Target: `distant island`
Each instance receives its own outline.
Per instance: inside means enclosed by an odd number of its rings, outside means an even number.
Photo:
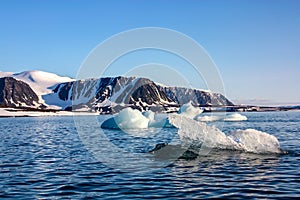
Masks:
[[[149,110],[160,113],[177,112],[181,105],[191,102],[195,107],[202,107],[205,112],[213,112],[228,111],[233,112],[237,111],[241,112],[248,111],[273,111],[299,109],[300,107],[270,107],[252,106],[236,105],[229,100],[224,95],[205,90],[161,85],[146,78],[128,77],[108,77],[79,80],[75,80],[68,77],[62,77],[55,74],[41,71],[27,71],[19,73],[0,72],[0,108],[10,108],[31,111],[53,112],[62,111],[85,112],[103,114],[110,114],[117,113],[124,108],[129,107],[143,111]]]

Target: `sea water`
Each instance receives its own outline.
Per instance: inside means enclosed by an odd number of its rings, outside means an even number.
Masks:
[[[100,124],[110,116],[97,116],[98,124],[88,124],[96,118],[92,116],[80,116],[79,120],[85,124],[84,128],[78,127],[79,125],[73,117],[40,117],[18,118],[0,118],[0,199],[58,199],[62,198],[77,199],[85,198],[104,199],[160,198],[179,199],[231,197],[244,198],[269,198],[300,197],[300,145],[300,112],[264,112],[262,113],[242,113],[247,117],[246,121],[234,122],[209,122],[208,125],[217,127],[226,135],[239,129],[253,129],[273,135],[278,139],[281,149],[287,152],[287,154],[268,153],[264,154],[241,151],[209,149],[195,159],[178,159],[179,154],[171,158],[155,159],[154,155],[148,153],[156,144],[167,143],[174,146],[172,151],[177,152],[182,142],[177,129],[173,128],[156,128],[124,131],[120,130],[100,130]]]

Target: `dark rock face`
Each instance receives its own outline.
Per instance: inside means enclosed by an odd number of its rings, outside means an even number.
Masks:
[[[145,110],[148,106],[153,105],[158,105],[162,106],[169,103],[174,103],[165,93],[160,90],[154,82],[150,80],[145,78],[125,77],[108,77],[106,78],[82,80],[73,82],[58,84],[53,91],[53,92],[58,94],[59,98],[64,101],[68,101],[67,100],[75,102],[75,105],[72,105],[73,110],[74,108],[80,109],[79,102],[81,102],[82,106],[86,106],[92,110],[100,111],[106,113],[117,112],[125,107],[131,107],[136,109]],[[108,101],[114,104],[118,104],[113,106],[105,104],[105,101]],[[66,108],[70,110],[70,106]],[[123,106],[117,106],[121,104]]]
[[[69,92],[72,87],[74,82],[70,82],[66,83],[64,85],[60,84],[53,90],[53,92],[58,93],[59,98],[62,100],[66,101],[69,97]]]
[[[179,87],[165,87],[159,86],[159,89],[163,92],[173,101],[180,105],[187,103],[190,101],[195,105],[205,106],[210,105],[219,105],[217,106],[224,105],[230,106],[234,105],[234,104],[221,94],[216,93],[212,93],[200,90],[187,88]]]
[[[126,107],[131,107],[142,111],[150,109],[159,112],[168,112],[169,108],[172,107],[176,110],[181,105],[189,102],[190,100],[195,105],[203,106],[208,105],[233,105],[233,103],[220,94],[207,92],[199,90],[186,88],[174,87],[165,87],[157,85],[156,83],[146,78],[124,77],[106,77],[107,78],[81,80],[72,82],[58,84],[53,91],[63,101],[70,102],[68,106],[64,109],[71,110],[81,109],[84,108],[91,111],[98,111],[104,114],[117,112]]]
[[[65,110],[75,110],[98,111],[103,114],[116,113],[126,107],[129,107],[143,111],[150,109],[155,112],[172,112],[177,110],[181,105],[192,101],[193,105],[198,106],[206,106],[213,105],[217,106],[234,105],[226,98],[220,94],[208,92],[200,90],[178,87],[166,87],[158,85],[154,82],[146,78],[124,77],[109,77],[97,79],[93,79],[81,80],[57,84],[53,88],[53,93],[42,96],[48,105],[57,105],[63,103]],[[28,84],[10,77],[1,78],[0,85],[0,106],[9,107],[32,107],[46,109],[46,105],[40,105],[38,97]],[[60,102],[57,102],[57,96]]]
[[[138,102],[143,102],[149,105],[154,104],[161,104],[161,100],[172,102],[162,91],[158,90],[157,86],[154,82],[150,80],[145,78],[123,77],[117,77],[115,78],[100,78],[98,89],[96,95],[97,102],[100,103],[109,98],[110,97],[114,97],[114,103],[121,104],[121,103],[126,104],[134,105]]]
[[[107,99],[108,99],[109,96],[111,96],[112,90],[112,88],[116,88],[116,84],[117,78],[111,78],[107,77],[105,78],[101,78],[99,81],[98,87],[96,93],[96,100],[97,98],[98,102],[102,102]],[[109,87],[110,86],[112,87]]]
[[[147,79],[142,78],[138,80],[134,87],[133,93],[131,94],[129,103],[132,104],[139,101],[144,102],[149,105],[156,104],[162,104],[163,102],[167,102],[171,103],[173,101],[163,92],[162,92],[154,82]]]
[[[23,82],[10,77],[3,77],[5,78],[0,78],[0,106],[5,107],[35,107],[40,104],[38,103],[39,99],[35,92],[33,91],[29,85]]]

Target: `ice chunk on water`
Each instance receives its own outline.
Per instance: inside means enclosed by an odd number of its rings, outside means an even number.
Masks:
[[[167,120],[167,116],[163,116],[159,117],[154,112],[150,110],[149,110],[145,112],[143,112],[143,115],[149,119],[149,122],[148,127],[151,128],[151,127],[156,128],[168,127],[172,127],[174,126],[170,124],[168,118]]]
[[[143,113],[138,110],[135,110],[131,108],[126,108],[121,111],[115,116],[111,118],[108,119],[101,124],[101,128],[110,129],[143,129],[152,127],[157,128],[168,127],[172,127],[174,126],[169,123],[169,121],[166,116],[164,117],[157,117],[157,116],[154,112],[150,111],[145,112]]]
[[[155,113],[153,111],[149,110],[148,111],[141,113],[146,117],[151,121],[154,121],[155,115]]]
[[[276,137],[272,135],[253,129],[247,129],[245,130],[238,130],[231,133],[228,137],[234,140],[240,148],[248,152],[261,153],[280,153],[280,145]]]
[[[178,112],[178,114],[184,115],[184,116],[192,119],[196,117],[202,113],[204,111],[201,109],[193,106],[191,102],[188,103],[181,106]]]
[[[221,121],[243,121],[247,120],[247,117],[238,113],[233,113],[235,114],[226,115],[228,116],[224,115],[205,115],[207,116],[198,115],[197,117],[193,118],[198,121],[204,122]]]
[[[208,115],[204,116],[198,116],[194,119],[201,122],[208,122],[215,121],[219,121],[223,120],[223,117],[221,116],[211,115]]]
[[[169,116],[170,123],[172,124],[179,129],[178,133],[182,142],[184,146],[188,146],[189,145],[202,147],[217,148],[226,149],[234,144],[234,142],[229,138],[221,131],[215,127],[209,126],[202,122],[199,122],[181,115],[179,115],[173,114]]]
[[[126,108],[122,110],[121,110],[118,115],[115,116],[115,121],[120,129],[135,129],[140,128],[138,129],[148,128],[148,124],[150,120],[147,117],[143,116],[141,112],[137,110],[135,110],[131,108]]]
[[[232,114],[224,118],[224,121],[243,121],[247,120],[247,117],[238,113],[233,113],[235,114]]]
[[[215,127],[209,126],[202,122],[196,121],[192,119],[179,115],[173,114],[169,116],[170,123],[179,129],[178,132],[183,145],[186,146],[198,147],[199,153],[204,148],[211,148],[233,150],[237,150],[255,153],[281,153],[280,146],[278,141],[276,137],[263,132],[252,129],[243,130],[239,130],[232,132],[228,137],[220,130]]]
[[[126,108],[122,110],[117,114],[117,115],[103,122],[101,126],[102,128],[115,129],[139,129],[148,128],[148,125],[150,120],[141,113],[140,111],[132,109],[133,108]]]

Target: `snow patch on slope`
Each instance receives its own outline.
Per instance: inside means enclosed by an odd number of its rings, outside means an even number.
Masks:
[[[41,95],[50,93],[52,91],[50,87],[55,85],[59,83],[68,82],[75,80],[68,77],[62,77],[52,73],[34,70],[35,71],[26,71],[19,73],[12,74],[11,77],[16,78],[14,79],[20,80],[30,85],[31,88],[35,91],[37,95],[41,96]]]
[[[15,74],[12,72],[1,72],[0,70],[0,78],[7,77],[11,77],[11,75]]]

